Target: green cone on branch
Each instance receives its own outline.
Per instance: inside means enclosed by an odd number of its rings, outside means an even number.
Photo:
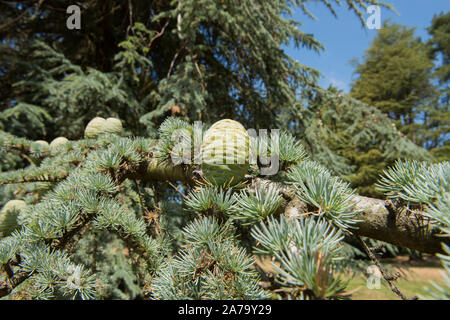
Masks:
[[[50,149],[54,150],[62,145],[63,145],[69,141],[67,138],[63,137],[56,137],[50,144]]]
[[[106,133],[120,134],[123,130],[123,128],[121,120],[116,118],[109,118],[105,119],[101,117],[95,117],[88,123],[85,129],[85,138],[95,138],[100,135]]]
[[[94,138],[103,133],[102,129],[104,124],[106,121],[104,118],[100,117],[95,117],[86,126],[84,134],[85,138]]]
[[[39,149],[41,151],[48,151],[50,148],[49,143],[47,141],[41,140],[36,140],[38,141],[34,141],[31,147],[33,149]]]
[[[109,133],[120,134],[123,130],[123,128],[121,120],[116,118],[107,118],[103,125],[103,127],[102,129],[104,133]]]
[[[5,237],[11,234],[14,230],[18,228],[17,217],[21,209],[23,209],[28,205],[22,200],[9,200],[5,205],[0,212],[0,237]]]
[[[248,172],[249,168],[249,137],[246,130],[243,125],[236,121],[228,119],[224,119],[214,123],[211,127],[205,134],[202,145],[202,169],[205,179],[209,182],[215,185],[236,184],[240,182]]]

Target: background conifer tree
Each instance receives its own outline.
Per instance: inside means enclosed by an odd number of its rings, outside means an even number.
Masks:
[[[429,57],[426,45],[420,39],[414,38],[414,30],[400,25],[384,22],[383,26],[379,31],[370,48],[366,51],[363,62],[357,65],[355,72],[358,76],[353,85],[350,93],[352,97],[373,105],[391,118],[400,131],[415,143],[423,146],[428,139],[424,133],[427,129],[426,124],[422,125],[419,119],[424,113],[429,113],[429,100],[433,95],[433,87],[431,81],[431,71],[433,64]]]
[[[450,119],[449,103],[450,99],[450,85],[449,87],[450,76],[450,13],[442,13],[439,15],[435,16],[428,30],[432,38],[427,42],[431,47],[431,54],[438,62],[435,71],[435,77],[437,77],[439,94],[433,105],[434,107],[431,111],[427,120],[429,136],[430,141],[427,146],[435,157],[442,160],[450,160],[450,148],[448,140],[448,136]]]
[[[429,43],[435,43],[431,56],[429,46],[414,36],[414,29],[399,25],[385,22],[370,47],[366,52],[362,62],[357,63],[355,73],[359,76],[353,83],[350,95],[357,99],[373,105],[388,116],[393,122],[400,132],[416,143],[438,155],[439,160],[449,160],[445,155],[448,126],[448,105],[445,99],[445,79],[440,81],[441,90],[434,83],[434,77],[432,71],[434,53],[440,52],[438,42],[432,38]],[[361,193],[374,196],[378,194],[374,186],[378,176],[386,166],[392,165],[392,159],[388,159],[381,153],[377,144],[367,144],[358,150],[342,144],[338,146],[347,150],[341,150],[357,169],[347,177],[350,181]],[[443,72],[448,62],[444,60],[435,72]]]

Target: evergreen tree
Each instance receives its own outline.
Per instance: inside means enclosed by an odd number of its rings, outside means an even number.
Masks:
[[[346,160],[351,170],[343,172],[342,177],[358,190],[359,194],[375,197],[379,197],[383,195],[375,189],[375,184],[378,179],[379,175],[387,166],[395,161],[394,155],[398,156],[398,152],[388,152],[387,148],[383,148],[383,141],[386,141],[386,136],[379,132],[374,135],[372,130],[370,135],[362,137],[360,141],[355,141],[355,138],[361,135],[368,126],[377,125],[377,122],[383,123],[383,116],[380,112],[369,117],[371,111],[362,109],[362,113],[360,117],[354,107],[348,108],[343,108],[341,104],[336,104],[333,100],[328,103],[324,103],[323,99],[318,99],[310,104],[320,115],[321,122],[328,132],[323,137],[327,140],[327,144],[331,150],[339,156]],[[331,85],[327,91],[343,96],[345,95]],[[354,121],[355,117],[359,119],[364,117],[365,121]],[[348,129],[354,124],[354,131],[350,132]]]
[[[359,76],[353,83],[350,95],[355,98],[372,105],[383,112],[391,119],[398,130],[409,138],[415,143],[429,149],[441,146],[446,137],[448,110],[437,101],[438,93],[432,82],[432,72],[433,62],[426,44],[414,37],[414,29],[399,25],[385,22],[365,54],[363,62],[357,63],[355,73]],[[357,169],[346,177],[361,193],[373,196],[380,196],[374,186],[378,176],[384,168],[393,164],[395,157],[386,157],[374,139],[370,138],[371,143],[367,143],[356,147],[343,143],[337,146],[338,152],[345,155]],[[446,160],[445,156],[439,159]]]
[[[324,131],[317,124],[317,113],[309,111],[308,106],[312,99],[323,97],[335,105],[339,100],[317,86],[317,71],[294,61],[279,48],[292,41],[296,46],[320,51],[323,47],[311,34],[302,33],[298,22],[290,20],[288,14],[296,7],[311,15],[304,2],[267,1],[246,11],[232,2],[220,1],[165,2],[159,1],[105,1],[81,1],[83,25],[80,31],[68,30],[66,26],[65,1],[15,4],[7,3],[0,4],[6,22],[1,29],[4,40],[0,45],[0,54],[4,71],[0,75],[3,84],[0,99],[1,113],[0,126],[8,126],[8,132],[30,138],[50,141],[59,136],[77,140],[89,120],[96,116],[116,116],[123,120],[125,126],[132,134],[154,136],[157,128],[167,116],[173,114],[190,121],[200,120],[210,123],[222,118],[235,119],[252,128],[287,128],[288,123],[296,137],[303,139],[313,157],[340,175],[355,174],[355,167],[345,157],[337,155],[324,143]],[[358,136],[380,134],[386,139],[385,143],[391,158],[405,157],[425,160],[424,153],[408,143],[399,143],[388,122],[381,122],[379,126],[367,128]],[[360,16],[366,4],[378,4],[378,1],[356,2],[348,1],[349,8]],[[347,125],[354,130],[364,120],[360,116],[352,118]],[[366,108],[355,101],[355,108]],[[41,19],[35,19],[38,11]]]
[[[431,47],[431,53],[433,57],[439,61],[435,69],[435,75],[437,79],[440,93],[429,116],[426,120],[429,128],[430,136],[429,149],[436,158],[443,160],[450,160],[450,149],[448,133],[449,132],[450,114],[449,106],[450,100],[450,20],[450,13],[442,13],[433,18],[432,25],[427,29],[432,37],[428,42]]]
[[[418,119],[424,113],[428,114],[429,100],[434,95],[431,77],[432,61],[429,57],[426,45],[420,39],[414,38],[414,29],[399,25],[384,22],[383,26],[378,32],[370,47],[365,53],[363,62],[357,64],[355,72],[358,76],[352,85],[351,96],[374,106],[389,116],[394,122],[398,129],[415,143],[422,146],[427,142],[426,123],[422,124]]]

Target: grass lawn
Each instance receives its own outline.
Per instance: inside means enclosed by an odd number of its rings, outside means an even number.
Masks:
[[[431,288],[430,280],[438,284],[443,284],[443,278],[441,274],[444,270],[441,265],[439,259],[433,256],[424,256],[423,260],[417,261],[409,261],[408,256],[400,256],[393,259],[383,259],[381,262],[384,268],[391,274],[397,272],[401,272],[401,277],[394,282],[398,289],[409,299],[420,295],[425,297],[429,296],[425,288],[427,287]],[[362,272],[354,276],[350,281],[347,287],[347,292],[353,292],[351,299],[354,300],[400,300],[401,298],[392,292],[387,282],[383,278],[379,289],[370,289],[367,285],[367,278]],[[276,274],[275,270],[271,267],[270,260],[266,259],[262,260],[257,260],[260,267],[264,270]]]
[[[390,268],[402,271],[402,275],[395,283],[398,288],[408,299],[418,295],[428,296],[425,287],[431,287],[430,280],[438,284],[443,284],[441,271],[445,270],[440,265],[439,261],[432,257],[427,258],[422,261],[412,262],[408,262],[406,257],[399,257],[393,260],[382,261],[383,265],[389,266]],[[381,285],[379,289],[369,289],[366,283],[367,279],[363,274],[354,277],[350,282],[347,288],[349,291],[359,289],[351,295],[353,300],[387,300],[400,299],[390,288],[386,281],[382,280]]]

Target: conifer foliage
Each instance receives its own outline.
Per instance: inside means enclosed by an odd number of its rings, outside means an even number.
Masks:
[[[105,132],[92,138],[66,142],[55,152],[30,152],[31,156],[41,158],[39,166],[32,164],[24,169],[1,173],[0,184],[13,186],[25,193],[26,205],[13,208],[17,217],[15,227],[0,239],[0,261],[5,271],[1,295],[13,298],[125,298],[148,297],[158,299],[257,299],[274,297],[340,299],[350,297],[341,274],[346,268],[341,244],[346,233],[357,232],[360,209],[355,208],[351,200],[354,193],[347,184],[307,157],[293,157],[300,151],[280,148],[280,158],[296,160],[286,162],[286,169],[271,177],[260,177],[257,171],[246,176],[241,184],[216,186],[201,178],[193,179],[195,165],[169,163],[173,148],[158,148],[158,141],[151,139],[131,138]],[[448,233],[449,166],[447,162],[432,165],[416,162],[401,162],[386,172],[378,187],[390,197],[401,201],[398,207],[414,211],[417,205],[425,205],[427,211],[416,213],[432,219],[430,223]],[[263,274],[255,265],[255,256],[272,257],[277,275],[273,290],[261,287]],[[160,134],[191,126],[169,117],[160,129]],[[32,145],[31,141],[9,135],[5,142],[11,147],[26,150]],[[304,212],[296,211],[284,203],[289,197],[303,203]],[[105,261],[116,260],[112,269],[104,267]],[[155,187],[157,182],[173,189]],[[59,171],[54,170],[54,163],[58,164]]]
[[[294,7],[308,14],[307,1],[265,1],[203,0],[179,1],[79,1],[83,9],[84,32],[69,31],[65,26],[65,0],[14,3],[0,2],[0,15],[7,23],[0,25],[0,83],[0,206],[0,298],[11,299],[350,299],[343,274],[348,273],[354,253],[346,241],[350,235],[363,236],[437,254],[448,262],[448,239],[439,235],[448,232],[449,163],[419,162],[428,159],[430,154],[403,136],[381,112],[372,106],[317,85],[318,72],[291,59],[280,47],[292,41],[297,46],[319,51],[323,47],[312,35],[303,33],[299,24],[288,17]],[[354,165],[332,145],[345,138],[358,148],[373,143],[395,166],[385,172],[377,187],[392,202],[362,197],[341,177],[354,173]],[[212,168],[200,162],[209,143],[219,143],[214,139],[203,139],[219,120],[236,127],[246,143],[223,142],[242,163],[228,168],[223,162]],[[368,4],[382,4],[375,0],[342,0],[360,18]],[[278,139],[263,140],[259,131],[256,140],[246,129],[280,129]],[[383,220],[388,209],[401,217],[397,226]],[[267,174],[267,158],[280,164],[277,171]],[[449,290],[437,286],[431,294],[441,298]],[[341,1],[322,1],[332,12]],[[416,224],[417,219],[428,222],[426,229]],[[203,128],[196,128],[196,120],[202,120]],[[214,153],[209,158],[223,158]]]

